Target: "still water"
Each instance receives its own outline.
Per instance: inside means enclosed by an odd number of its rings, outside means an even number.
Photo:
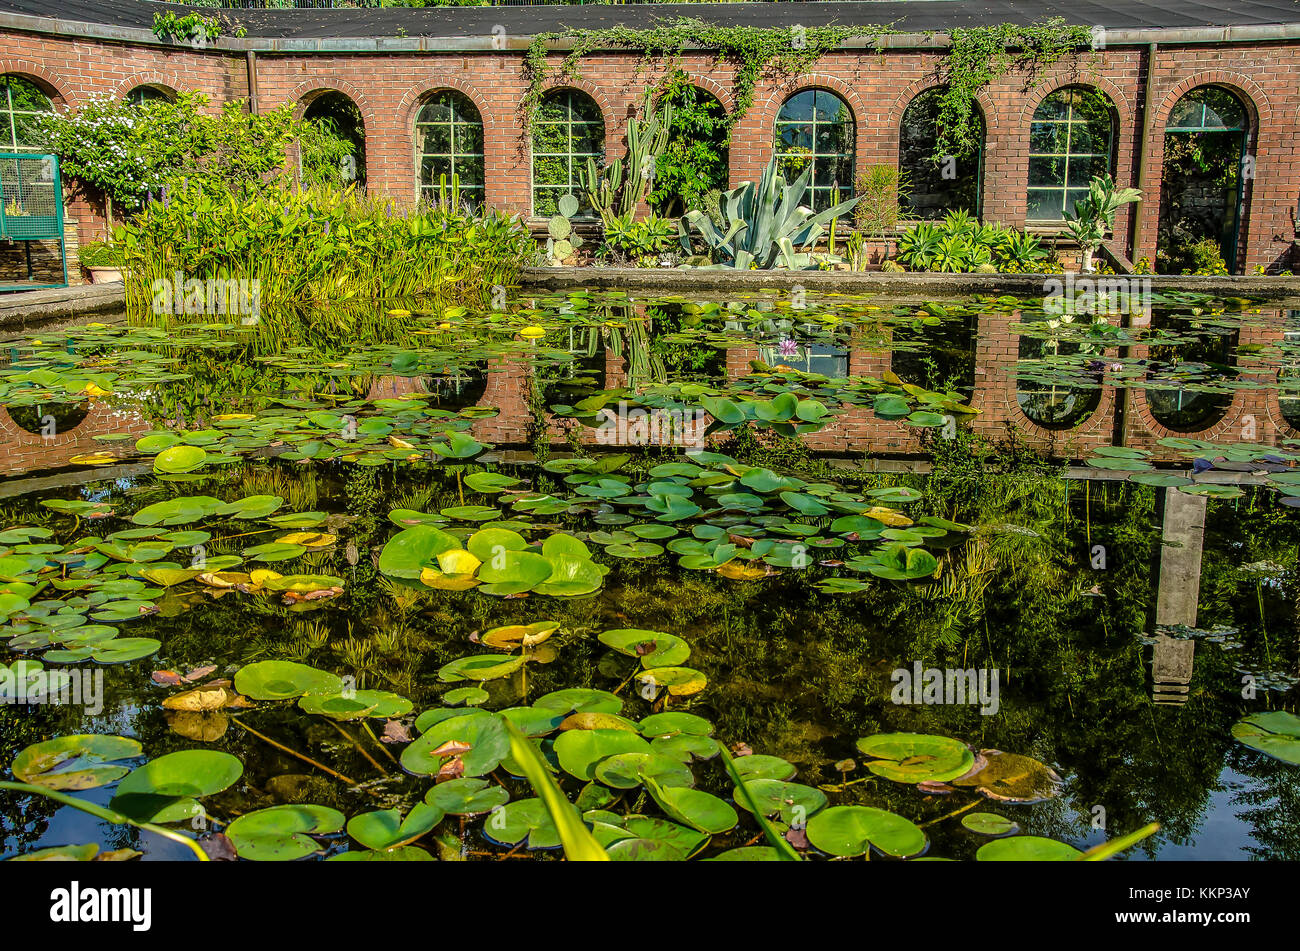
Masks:
[[[653,730],[575,762],[558,738],[573,729],[633,731],[652,714],[686,712],[704,719],[717,741],[750,762],[769,783],[775,829],[808,856],[823,856],[812,815],[845,804],[885,809],[924,830],[924,848],[879,853],[969,859],[992,840],[961,821],[988,812],[1082,850],[1155,821],[1161,826],[1125,858],[1300,859],[1300,767],[1237,742],[1232,726],[1250,714],[1296,710],[1300,455],[1300,317],[1282,306],[1159,294],[1148,312],[1064,315],[1009,296],[934,303],[837,296],[789,302],[775,295],[707,302],[580,293],[513,299],[505,310],[339,310],[163,327],[109,320],[6,339],[0,378],[0,662],[70,672],[91,696],[76,704],[0,703],[0,769],[31,744],[80,733],[128,737],[141,745],[119,772],[182,750],[216,750],[238,759],[239,777],[211,792],[193,778],[200,812],[164,826],[211,841],[238,816],[280,804],[315,803],[348,817],[393,807],[405,815],[442,779],[478,776],[515,804],[533,795],[512,758],[476,765],[474,751],[416,762],[406,751],[441,719],[513,708],[603,843],[637,841],[640,857],[710,857],[765,841],[714,751]],[[37,797],[0,790],[0,856],[89,843],[154,858],[194,858],[184,844]],[[895,732],[951,738],[980,762],[995,750],[1020,757],[1000,785],[873,770],[859,739]],[[557,857],[543,822],[510,805],[509,822],[450,812],[410,846],[437,858]],[[236,696],[243,667],[288,660],[331,673],[372,701],[354,709]],[[605,755],[643,751],[667,788],[679,762],[688,781],[739,813],[737,822],[671,808],[646,783],[597,768]],[[316,858],[376,845],[322,825],[306,851]],[[171,710],[163,702],[204,684],[226,685],[224,701]],[[495,651],[509,671],[460,677],[456,661]],[[534,646],[488,631],[542,622],[559,624]],[[615,695],[590,707],[549,699],[576,687]],[[72,794],[105,805],[117,794],[117,776]],[[558,724],[583,709],[626,720]],[[508,567],[478,557],[508,537]],[[627,833],[634,814],[662,823]]]

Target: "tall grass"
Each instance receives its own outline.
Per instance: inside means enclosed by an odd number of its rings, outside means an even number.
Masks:
[[[393,201],[325,188],[260,190],[236,194],[188,185],[149,204],[140,216],[115,233],[126,273],[126,299],[129,313],[152,311],[156,281],[172,281],[178,272],[185,280],[231,279],[259,281],[261,306],[326,304],[332,302],[410,298],[432,295],[445,302],[480,302],[493,285],[511,286],[536,254],[535,244],[520,219],[496,213],[471,214],[459,203],[455,181],[436,205],[400,210]]]

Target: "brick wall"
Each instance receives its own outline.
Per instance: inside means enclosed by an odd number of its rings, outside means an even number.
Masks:
[[[1131,255],[1154,259],[1164,123],[1176,100],[1196,85],[1217,84],[1229,88],[1246,103],[1251,119],[1248,150],[1255,160],[1255,176],[1247,188],[1239,261],[1243,267],[1280,266],[1290,249],[1300,172],[1300,43],[1161,46],[1153,63],[1152,138],[1141,142],[1147,55],[1144,49],[1111,48],[1082,54],[1035,76],[1012,73],[980,92],[979,101],[987,128],[984,195],[985,220],[1017,225],[1024,223],[1030,119],[1036,106],[1057,87],[1074,83],[1093,86],[1107,95],[1117,115],[1116,180],[1133,185],[1140,153],[1145,152],[1150,184],[1140,210],[1129,210],[1117,224],[1117,245],[1127,247],[1133,213],[1143,216],[1141,245]],[[413,123],[424,95],[447,87],[466,93],[480,111],[485,129],[488,203],[512,212],[531,211],[529,145],[518,106],[526,90],[521,53],[504,51],[452,53],[258,54],[259,108],[266,110],[289,100],[303,108],[315,92],[335,89],[353,98],[365,120],[368,186],[405,201],[416,198]],[[790,93],[810,85],[831,89],[848,101],[857,123],[857,166],[897,162],[899,121],[910,100],[933,84],[941,53],[892,49],[884,52],[837,52],[823,57],[805,76],[769,76],[760,83],[752,109],[737,123],[730,152],[732,185],[757,176],[769,158],[775,114]],[[0,73],[19,73],[35,80],[61,104],[75,106],[95,90],[120,95],[143,83],[206,92],[216,103],[248,95],[246,64],[241,55],[0,31]],[[605,115],[607,150],[623,155],[622,135],[644,89],[656,80],[664,67],[643,64],[634,52],[610,52],[583,57],[580,78],[565,83],[591,94]],[[730,109],[732,70],[705,53],[683,55],[680,66]],[[103,236],[103,221],[83,199],[72,205],[84,241]]]

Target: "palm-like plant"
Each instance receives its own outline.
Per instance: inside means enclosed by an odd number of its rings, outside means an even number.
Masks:
[[[1118,209],[1124,205],[1141,199],[1141,191],[1135,188],[1117,188],[1111,176],[1107,174],[1102,176],[1094,176],[1089,183],[1088,194],[1075,202],[1074,214],[1066,220],[1067,229],[1079,244],[1082,252],[1081,270],[1088,272],[1093,270],[1092,257],[1114,225],[1114,220]]]

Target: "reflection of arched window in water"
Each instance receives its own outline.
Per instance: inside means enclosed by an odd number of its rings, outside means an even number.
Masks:
[[[704,335],[717,325],[711,319],[716,314],[706,312],[698,303],[687,307],[679,303],[663,303],[647,306],[645,313],[650,331],[650,352],[656,362],[663,366],[664,380],[678,382],[703,382],[715,385],[724,379],[726,374],[726,351],[708,340]]]
[[[1282,354],[1278,374],[1278,397],[1280,410],[1285,420],[1292,428],[1300,429],[1300,311],[1289,309],[1286,313],[1282,346]]]
[[[1019,337],[1016,377],[1016,396],[1019,407],[1026,417],[1039,426],[1051,430],[1069,429],[1080,424],[1096,411],[1102,392],[1098,383],[1101,367],[1093,367],[1094,358],[1101,358],[1100,350],[1094,355],[1090,346],[1058,337],[1049,333],[1041,335],[1024,334]],[[1046,330],[1046,315],[1040,315],[1037,320],[1043,321]],[[1025,314],[1026,323],[1034,321],[1034,317]]]
[[[537,370],[542,383],[543,398],[547,404],[571,405],[605,387],[606,355],[600,327],[569,326],[566,337],[562,338],[563,348],[571,357],[569,361],[555,363]]]
[[[1237,334],[1235,330],[1197,326],[1194,318],[1157,313],[1152,318],[1152,333],[1175,338],[1168,343],[1149,347],[1145,394],[1148,406],[1154,419],[1167,429],[1180,432],[1197,432],[1221,420],[1232,402],[1233,392],[1223,384],[1237,376],[1233,366]]]
[[[824,332],[817,324],[806,323],[797,325],[788,320],[772,320],[764,323],[762,330],[776,335],[776,341],[760,347],[759,359],[770,366],[783,365],[802,372],[819,374],[831,378],[847,378],[849,371],[849,351],[825,339]]]
[[[477,405],[486,391],[487,376],[484,368],[478,364],[449,366],[443,373],[424,377],[425,390],[433,396],[432,405],[445,409],[459,409]]]
[[[905,382],[935,390],[960,392],[970,399],[974,391],[975,362],[974,355],[975,316],[942,320],[929,326],[919,321],[909,325],[895,326],[892,331],[891,370]]]
[[[54,403],[9,407],[9,415],[18,427],[31,434],[53,437],[73,430],[82,423],[88,414],[88,403]]]

